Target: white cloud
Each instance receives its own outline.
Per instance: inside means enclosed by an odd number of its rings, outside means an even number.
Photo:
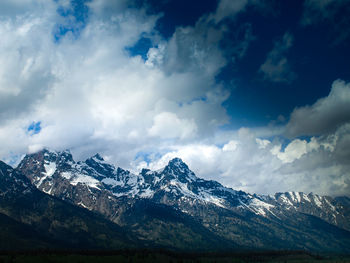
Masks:
[[[263,76],[263,78],[272,82],[281,83],[290,83],[295,80],[297,74],[293,72],[286,56],[287,51],[292,47],[293,43],[293,36],[288,32],[283,35],[281,40],[275,42],[274,47],[268,54],[266,59],[264,63],[260,67],[259,71]]]
[[[282,153],[280,150],[281,146],[274,147],[276,148],[271,149],[271,153],[275,155],[284,163],[290,163],[297,159],[299,159],[305,154],[310,151],[318,149],[320,146],[314,137],[312,137],[309,143],[305,140],[296,139],[290,142],[284,150]]]
[[[176,114],[169,112],[162,112],[154,117],[154,121],[152,127],[148,131],[151,136],[158,136],[162,138],[189,138],[194,136],[197,130],[197,127],[194,120],[183,119],[179,119]]]
[[[264,139],[256,138],[256,142],[258,143],[259,147],[259,149],[265,149],[271,142],[268,140]]]
[[[215,83],[215,74],[224,62],[219,50],[214,48],[217,43],[216,32],[204,32],[204,37],[198,32],[198,39],[193,39],[181,28],[169,42],[155,38],[159,45],[149,51],[148,61],[144,61],[138,56],[131,58],[124,48],[134,45],[144,34],[157,35],[154,29],[158,16],[148,15],[144,9],[126,8],[125,3],[117,1],[107,3],[112,7],[106,9],[106,1],[90,1],[91,13],[86,25],[79,28],[79,34],[74,36],[68,32],[55,43],[53,33],[57,25],[67,23],[55,12],[61,3],[66,8],[72,8],[65,2],[43,1],[40,11],[31,16],[32,6],[17,16],[8,15],[0,18],[0,30],[3,37],[1,42],[0,60],[3,66],[0,73],[0,116],[0,139],[5,142],[0,152],[0,158],[5,158],[36,149],[42,145],[58,149],[71,148],[78,158],[83,158],[97,151],[113,156],[112,160],[127,168],[138,152],[149,149],[155,149],[167,143],[169,138],[176,140],[199,139],[213,133],[217,126],[227,122],[228,118],[222,104],[228,97],[228,92]],[[167,58],[161,59],[165,49],[169,51],[180,35],[193,44],[190,48],[193,62],[188,69],[178,69],[171,66],[169,61],[175,60],[178,52],[167,52]],[[26,133],[27,128],[34,121],[41,122],[42,130],[37,134]],[[203,52],[215,51],[212,56],[207,57]],[[75,22],[70,17],[68,23]]]
[[[227,151],[235,151],[237,148],[239,144],[239,142],[234,140],[232,140],[230,141],[222,147],[222,149],[224,152]]]
[[[0,30],[2,37],[0,52],[1,67],[0,72],[0,139],[1,143],[0,159],[15,162],[23,153],[36,151],[44,146],[60,150],[70,148],[77,159],[85,158],[97,152],[109,157],[109,161],[126,168],[139,167],[162,168],[171,157],[182,157],[200,177],[218,180],[227,185],[250,192],[271,193],[276,191],[299,190],[333,194],[341,194],[349,190],[349,169],[348,165],[350,144],[348,119],[337,121],[335,127],[323,136],[316,137],[310,141],[294,140],[282,151],[280,141],[263,138],[280,134],[284,127],[265,127],[254,130],[243,128],[238,131],[218,132],[218,127],[228,123],[229,119],[223,104],[229,96],[229,91],[215,82],[215,76],[227,62],[218,45],[223,36],[219,25],[211,26],[209,16],[202,17],[194,27],[178,28],[169,41],[159,39],[154,29],[158,16],[150,16],[142,9],[125,8],[124,2],[110,2],[112,9],[105,10],[106,1],[97,0],[89,2],[91,13],[86,25],[80,28],[79,35],[73,36],[68,33],[55,42],[52,33],[57,24],[66,22],[56,13],[57,5],[63,2],[68,9],[67,2],[41,1],[40,9],[33,11],[33,5],[24,6],[22,12],[1,13]],[[348,85],[338,82],[333,87],[331,95],[312,106],[294,110],[312,113],[313,120],[326,112],[335,112],[324,119],[329,123],[341,112],[348,112]],[[149,50],[146,62],[139,56],[131,57],[124,48],[132,46],[145,34],[149,36],[155,36],[153,48]],[[26,131],[30,124],[41,121],[41,131],[36,134]],[[298,113],[293,113],[288,129],[293,130],[298,124],[300,119]],[[283,41],[284,51],[291,46],[287,36]],[[146,154],[152,162],[146,164],[141,154]],[[7,1],[0,3],[11,7]],[[322,179],[322,185],[316,182]]]
[[[313,192],[317,193],[337,196],[347,194],[350,188],[349,175],[349,165],[346,160],[350,157],[349,144],[350,144],[349,125],[341,129],[331,136],[325,137],[312,137],[309,141],[296,139],[288,143],[284,150],[281,149],[281,143],[277,140],[270,141],[266,139],[256,138],[254,131],[244,128],[238,131],[232,140],[221,146],[210,143],[187,144],[174,146],[161,156],[152,155],[150,164],[138,162],[140,168],[149,168],[155,170],[164,167],[171,158],[178,157],[182,158],[199,177],[217,180],[224,184],[233,188],[255,193],[272,194],[276,192],[293,191]]]

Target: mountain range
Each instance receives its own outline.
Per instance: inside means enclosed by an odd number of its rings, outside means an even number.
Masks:
[[[341,197],[332,197],[296,192],[277,193],[273,195],[258,195],[235,190],[224,186],[218,182],[198,178],[180,158],[174,158],[162,169],[155,171],[144,169],[137,174],[108,163],[98,154],[81,162],[76,162],[69,151],[58,152],[45,149],[36,153],[26,155],[15,169],[0,161],[0,218],[2,230],[0,249],[62,248],[107,249],[134,248],[160,248],[186,250],[303,250],[329,252],[350,253],[350,198],[345,196]],[[10,237],[11,242],[5,242]]]

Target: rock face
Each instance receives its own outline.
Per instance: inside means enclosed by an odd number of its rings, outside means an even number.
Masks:
[[[20,251],[30,249],[118,249],[128,247],[137,247],[139,243],[138,239],[130,234],[124,229],[100,216],[89,211],[60,200],[44,193],[35,188],[26,177],[9,166],[0,161],[0,250],[15,250]]]
[[[137,175],[121,168],[109,164],[98,154],[82,162],[75,162],[69,151],[58,152],[43,150],[37,153],[25,156],[15,172],[25,175],[36,188],[48,194],[82,207],[102,214],[112,221],[122,226],[132,227],[132,231],[146,240],[157,241],[162,233],[170,237],[168,227],[159,228],[159,234],[150,235],[157,232],[153,228],[169,222],[176,222],[174,226],[180,233],[185,230],[192,233],[192,239],[206,236],[214,243],[218,241],[228,247],[282,249],[301,249],[339,251],[347,250],[350,244],[350,218],[349,207],[350,199],[346,197],[334,198],[296,192],[278,193],[273,196],[255,195],[225,187],[219,183],[198,178],[180,158],[172,159],[163,169],[157,171],[143,170]],[[161,221],[154,221],[158,210],[174,215],[171,220],[162,217]],[[145,207],[153,208],[141,213]],[[145,220],[146,216],[148,225],[142,224]],[[167,242],[163,236],[162,242]],[[178,222],[175,218],[182,219]]]

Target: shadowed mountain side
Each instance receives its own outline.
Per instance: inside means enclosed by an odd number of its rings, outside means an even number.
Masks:
[[[96,212],[120,226],[134,240],[139,239],[143,247],[148,247],[187,250],[214,250],[237,249],[282,250],[286,249],[316,251],[320,252],[325,251],[343,253],[350,253],[350,233],[345,222],[349,218],[347,198],[337,199],[325,196],[296,192],[278,193],[273,196],[251,194],[226,187],[215,181],[209,181],[197,177],[181,159],[175,157],[162,169],[155,171],[143,169],[138,175],[108,163],[98,154],[82,162],[75,162],[69,151],[57,152],[45,149],[39,152],[25,156],[16,169],[17,178],[25,176],[25,186],[14,191],[26,193],[29,183],[31,188],[37,189],[57,198],[68,202],[73,206],[77,206]]]
[[[9,222],[7,229],[9,239],[24,241],[22,242],[13,242],[14,246],[9,248],[8,244],[0,248],[19,250],[27,248],[56,248],[79,249],[116,249],[128,247],[136,247],[140,244],[137,239],[117,225],[108,220],[104,219],[102,215],[95,214],[85,209],[75,206],[39,191],[30,185],[26,178],[14,171],[9,167],[0,162],[0,212],[3,218],[3,222]],[[28,244],[21,248],[21,243]],[[31,241],[38,241],[31,244],[28,243]],[[23,228],[23,232],[18,231]]]
[[[202,226],[192,218],[168,206],[154,203],[149,200],[143,200],[124,198],[118,200],[118,210],[119,216],[113,221],[118,221],[120,226],[106,219],[101,215],[63,201],[39,191],[29,183],[27,179],[7,165],[0,163],[1,169],[0,183],[3,187],[0,196],[0,211],[7,229],[3,236],[9,236],[12,241],[13,246],[8,244],[0,247],[2,249],[12,249],[16,250],[44,248],[81,249],[103,249],[144,248],[193,249],[226,249],[233,246],[232,242],[225,241]],[[5,188],[13,191],[4,191]]]
[[[125,202],[119,208],[124,211],[114,220],[120,225],[124,226],[137,235],[139,239],[154,242],[155,247],[185,250],[215,250],[213,251],[223,250],[242,249],[242,247],[237,245],[232,240],[228,240],[212,232],[201,224],[197,219],[167,205],[154,203],[146,199],[138,199],[130,200],[129,198],[129,203]]]

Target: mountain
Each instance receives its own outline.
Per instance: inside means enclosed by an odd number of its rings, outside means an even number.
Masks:
[[[350,252],[349,197],[334,198],[294,192],[286,193],[278,193],[273,196],[256,195],[234,190],[226,187],[215,181],[209,181],[197,177],[181,159],[177,158],[170,161],[162,170],[154,171],[143,169],[138,175],[108,163],[98,154],[82,162],[75,162],[69,151],[57,152],[45,149],[37,153],[25,156],[16,169],[17,173],[25,175],[35,187],[43,192],[76,205],[101,214],[113,222],[128,229],[140,239],[160,246],[182,248],[195,244],[197,248],[206,247],[217,248],[220,244],[222,248],[267,249],[302,249],[318,251],[331,251]]]
[[[0,249],[13,250],[40,249],[110,249],[125,248],[127,243],[129,247],[136,247],[139,241],[133,237],[120,227],[105,219],[100,215],[91,212],[85,209],[72,205],[40,191],[33,186],[27,178],[4,163],[0,161]]]
[[[112,205],[117,206],[119,213],[115,213],[118,218],[119,226],[108,220],[102,215],[94,213],[84,208],[76,206],[39,190],[20,172],[0,161],[0,250],[54,249],[122,249],[157,248],[184,249],[191,245],[193,249],[220,248],[223,244],[226,249],[230,243],[215,235],[199,224],[191,217],[182,213],[171,207],[154,203],[149,200],[130,199],[122,197],[115,201]],[[73,189],[75,193],[86,190],[86,188]]]

